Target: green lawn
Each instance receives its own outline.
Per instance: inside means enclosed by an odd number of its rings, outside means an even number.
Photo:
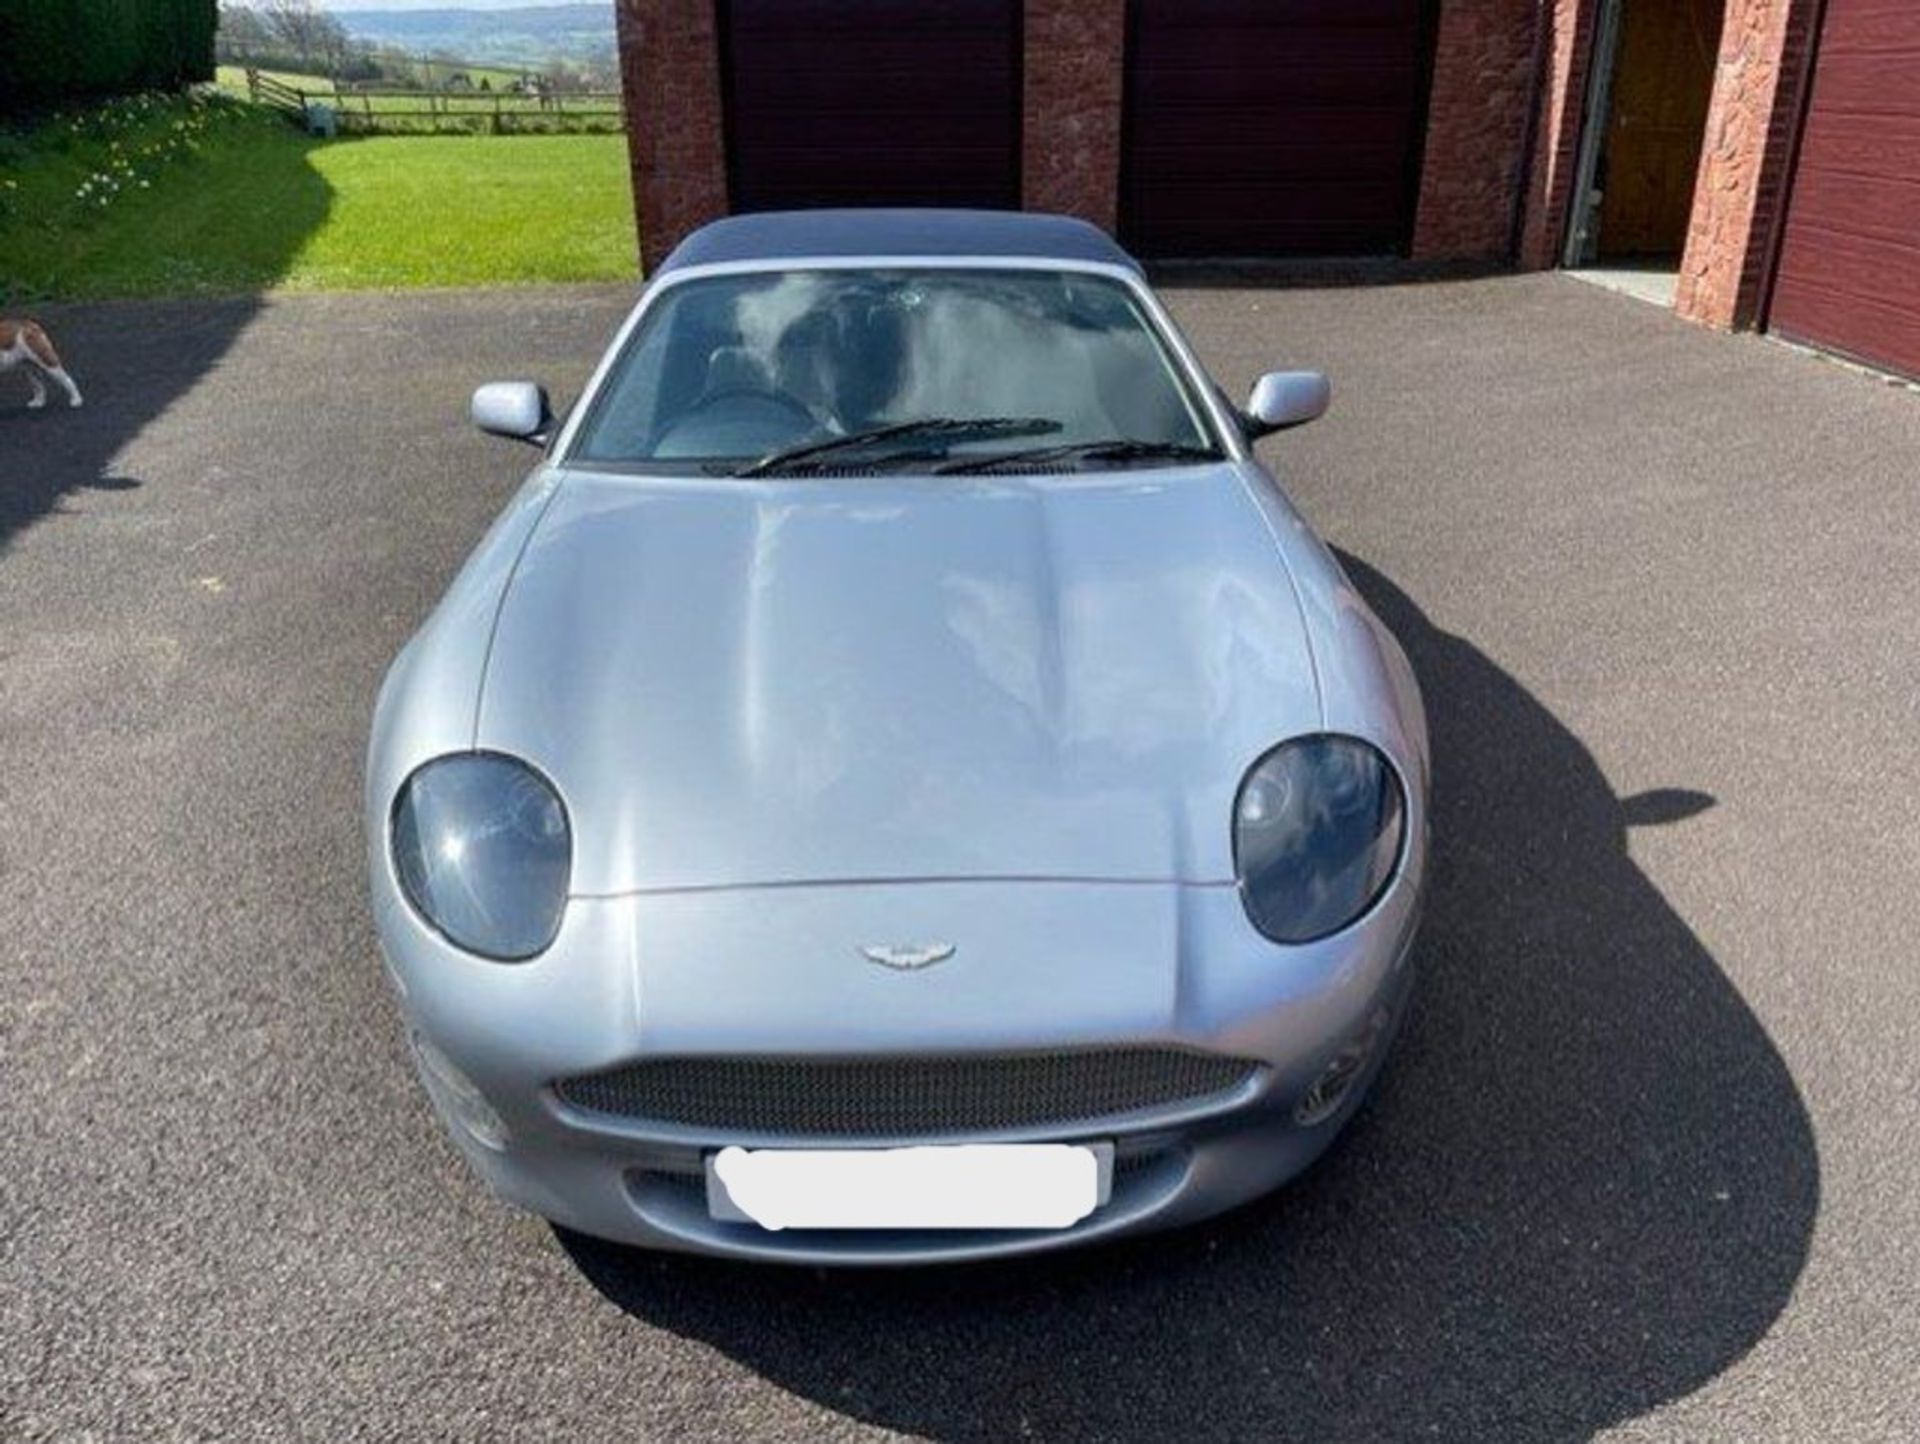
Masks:
[[[218,98],[125,101],[47,123],[24,135],[0,132],[0,302],[258,290],[455,286],[633,278],[637,264],[624,140],[620,136],[383,137],[325,142],[304,137],[276,117]]]
[[[307,158],[334,193],[326,222],[302,246],[285,284],[310,288],[446,285],[632,278],[637,274],[636,242],[625,138],[618,136],[535,136],[497,137],[376,137],[312,146]]]

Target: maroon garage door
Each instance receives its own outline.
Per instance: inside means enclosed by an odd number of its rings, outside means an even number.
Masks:
[[[733,211],[845,205],[1019,206],[1020,0],[722,0],[723,64],[730,199]]]
[[[1768,316],[1772,330],[1920,378],[1920,5],[1913,0],[1827,0]]]
[[[1369,255],[1402,252],[1409,241],[1430,43],[1426,0],[1132,0],[1123,135],[1122,226],[1131,247],[1149,256]]]

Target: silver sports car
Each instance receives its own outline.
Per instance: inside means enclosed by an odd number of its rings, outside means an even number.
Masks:
[[[1064,218],[995,213],[875,211],[742,216],[696,232],[661,266],[565,420],[530,382],[489,384],[472,401],[481,428],[538,443],[543,457],[386,678],[372,725],[366,799],[372,904],[424,1086],[459,1147],[501,1197],[581,1232],[653,1247],[807,1263],[908,1263],[1020,1253],[1194,1221],[1268,1191],[1311,1163],[1353,1113],[1386,1052],[1407,995],[1426,853],[1428,762],[1422,703],[1403,654],[1251,451],[1251,438],[1314,419],[1329,399],[1318,373],[1269,373],[1240,410],[1211,383],[1133,261],[1095,228]]]

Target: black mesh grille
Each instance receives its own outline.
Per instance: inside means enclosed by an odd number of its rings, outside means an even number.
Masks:
[[[564,1080],[556,1086],[563,1100],[582,1109],[639,1120],[729,1132],[808,1137],[907,1137],[983,1133],[1082,1123],[1124,1115],[1182,1108],[1232,1094],[1256,1076],[1261,1066],[1254,1061],[1168,1048],[1126,1048],[1054,1053],[820,1060],[736,1058],[680,1058],[649,1060],[609,1072]]]

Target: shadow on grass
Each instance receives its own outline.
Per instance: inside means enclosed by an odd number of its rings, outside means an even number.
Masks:
[[[41,320],[86,397],[82,409],[69,409],[55,389],[45,410],[27,410],[31,387],[20,372],[0,372],[0,554],[20,530],[53,511],[76,489],[125,490],[140,485],[139,479],[119,474],[116,457],[141,429],[168,410],[219,362],[261,305],[256,294],[199,299],[8,304],[0,310]],[[289,268],[303,241],[325,221],[332,199],[328,185],[307,161],[308,144],[286,129],[254,127],[260,143],[239,149],[237,140],[168,178],[165,195],[147,202],[145,226],[90,233],[62,265],[111,268],[112,289],[168,289],[169,277],[202,277],[197,251],[232,246],[234,273],[247,285],[268,286]],[[61,289],[59,273],[41,278],[37,290]],[[0,275],[0,295],[12,289]]]
[[[937,1438],[1037,1436],[1151,1438],[1583,1437],[1697,1389],[1754,1346],[1785,1306],[1806,1259],[1820,1199],[1819,1167],[1810,1118],[1784,1061],[1713,958],[1628,855],[1628,826],[1684,824],[1714,799],[1677,788],[1619,798],[1577,736],[1470,642],[1437,629],[1387,578],[1346,557],[1353,580],[1404,642],[1426,690],[1436,762],[1431,890],[1413,1011],[1378,1091],[1340,1146],[1290,1189],[1208,1226],[1044,1261],[899,1274],[801,1272],[640,1253],[562,1233],[561,1242],[594,1287],[635,1317],[714,1347],[788,1390],[860,1420]]]

